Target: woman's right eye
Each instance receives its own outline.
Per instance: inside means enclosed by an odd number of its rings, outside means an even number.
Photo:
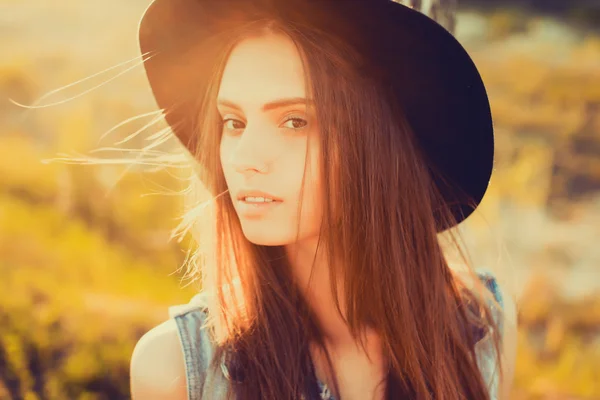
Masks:
[[[228,118],[223,120],[223,125],[226,129],[231,130],[236,130],[243,129],[245,126],[243,122],[242,121],[230,118]]]

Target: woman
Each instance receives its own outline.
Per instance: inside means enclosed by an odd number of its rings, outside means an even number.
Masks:
[[[171,318],[144,335],[135,347],[131,363],[131,390],[133,399],[494,399],[507,394],[513,362],[514,308],[502,295],[493,274],[457,274],[450,269],[438,234],[452,228],[471,214],[485,193],[493,164],[493,129],[486,91],[471,60],[452,35],[426,16],[390,0],[154,0],[140,23],[140,44],[153,93],[173,131],[195,159],[199,180],[212,196],[210,222],[201,225],[203,250],[196,258],[202,270],[203,291],[188,304],[171,308]]]

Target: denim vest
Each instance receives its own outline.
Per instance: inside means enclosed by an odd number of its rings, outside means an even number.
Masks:
[[[190,302],[186,304],[171,306],[169,310],[169,316],[175,320],[184,357],[188,397],[188,400],[198,400],[205,399],[218,400],[225,399],[229,382],[226,369],[222,368],[219,374],[207,376],[208,367],[213,355],[213,348],[207,332],[203,328],[206,318],[206,308],[202,299],[202,294],[198,294],[192,298]],[[475,344],[478,366],[488,386],[491,400],[497,400],[498,383],[498,373],[496,363],[496,354],[489,334]],[[495,297],[496,301],[503,307],[503,300],[500,288],[493,274],[488,271],[477,271],[478,276]],[[310,400],[335,400],[327,386],[318,381],[318,386]],[[500,332],[502,332],[502,323],[499,312],[492,307]],[[205,392],[211,385],[216,392],[211,392],[210,396]]]

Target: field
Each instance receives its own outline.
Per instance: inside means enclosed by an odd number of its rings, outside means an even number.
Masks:
[[[123,121],[155,110],[136,53],[135,30],[146,1],[104,2],[65,0],[57,6],[35,1],[35,6],[0,0],[0,45],[9,50],[0,57],[0,318],[0,399],[53,400],[116,400],[129,398],[128,367],[134,344],[145,331],[167,317],[167,306],[186,302],[199,288],[199,283],[185,279],[181,270],[191,238],[169,239],[184,206],[176,193],[184,188],[185,169],[135,166],[127,169],[118,165],[78,165],[41,161],[81,153],[105,159],[128,154],[112,147],[151,120],[151,116],[133,120],[102,136]],[[564,25],[559,21],[497,9],[480,13],[473,11],[460,13],[457,34],[472,54],[489,89],[496,128],[497,155],[496,170],[482,208],[462,228],[475,265],[495,270],[503,283],[519,300],[519,348],[512,400],[600,399],[600,216],[600,36]],[[13,103],[31,105],[46,93],[128,60],[132,62],[48,96],[38,104],[57,104],[40,109],[25,109]],[[119,147],[142,147],[155,128]],[[177,152],[177,142],[165,142],[162,151]],[[108,83],[109,79],[130,67],[136,67]]]

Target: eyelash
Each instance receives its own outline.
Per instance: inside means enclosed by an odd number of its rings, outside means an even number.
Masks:
[[[284,124],[290,121],[301,121],[305,123],[305,126],[298,128],[286,128],[296,131],[306,128],[309,122],[305,119],[297,116],[289,116],[285,118],[285,120],[281,123]],[[227,122],[230,121],[242,122],[243,123],[241,120],[233,118],[224,118],[221,122],[222,127],[230,131],[234,131],[237,129],[228,129],[226,126]],[[242,128],[237,128],[240,129],[244,129]]]

